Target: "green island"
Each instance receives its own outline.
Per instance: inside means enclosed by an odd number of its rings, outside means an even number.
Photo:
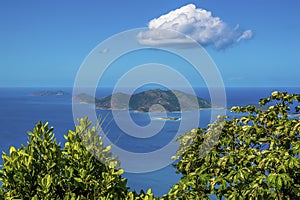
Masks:
[[[202,98],[189,94],[183,92],[178,90],[170,90],[154,89],[145,91],[135,94],[131,95],[123,93],[115,93],[115,94],[100,98],[96,98],[89,95],[83,93],[76,96],[75,99],[82,103],[91,103],[95,102],[96,108],[100,109],[109,110],[126,110],[130,109],[136,112],[164,112],[162,111],[173,112],[186,111],[198,109],[209,108],[213,107],[211,104]],[[155,105],[160,105],[163,107],[157,106],[152,106]],[[178,101],[179,98],[181,102]]]
[[[38,90],[40,91],[35,91],[30,94],[32,96],[63,96],[70,95],[69,93],[62,90],[53,91],[51,90]]]

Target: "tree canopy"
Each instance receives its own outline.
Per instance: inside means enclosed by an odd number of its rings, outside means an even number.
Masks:
[[[79,119],[79,124],[74,131],[69,131],[65,137],[66,141],[62,149],[57,142],[53,133],[53,127],[49,128],[48,123],[43,124],[42,122],[37,123],[32,132],[28,132],[29,136],[28,144],[18,149],[11,147],[9,151],[9,155],[3,153],[2,157],[4,162],[1,172],[2,190],[6,199],[102,199],[124,199],[127,194],[126,180],[120,176],[124,171],[117,168],[118,159],[111,157],[109,151],[110,147],[103,147],[101,137],[96,134],[96,127],[90,128],[90,122],[86,119]],[[97,146],[97,151],[106,159],[107,165],[97,160],[87,149],[82,141],[85,138],[94,141]]]
[[[177,170],[183,175],[181,180],[173,186],[168,195],[169,199],[209,199],[209,194],[214,194],[219,198],[225,197],[227,199],[300,199],[300,162],[299,158],[300,152],[300,122],[298,112],[300,109],[299,103],[300,99],[300,94],[293,94],[273,92],[269,98],[259,100],[260,107],[250,105],[243,107],[232,107],[231,110],[242,115],[239,117],[222,117],[217,123],[213,124],[214,128],[205,130],[203,129],[193,129],[180,139],[182,144],[177,156],[181,156],[181,159],[176,166]],[[207,149],[208,143],[217,138],[213,147],[203,154],[203,151]]]

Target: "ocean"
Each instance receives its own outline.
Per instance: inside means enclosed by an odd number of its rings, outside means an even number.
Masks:
[[[74,124],[72,110],[72,88],[0,88],[0,148],[1,152],[7,152],[10,146],[20,147],[22,144],[26,144],[28,136],[26,133],[33,129],[35,123],[39,121],[47,122],[54,127],[54,132],[59,142],[64,143],[63,135],[67,133],[69,129],[74,130]],[[140,138],[128,135],[121,130],[115,122],[112,116],[111,111],[97,110],[97,115],[108,116],[104,124],[104,130],[107,131],[107,138],[119,147],[127,151],[135,153],[146,153],[161,149],[175,139],[176,132],[180,124],[180,121],[166,121],[162,130],[157,134],[151,137],[146,138]],[[142,188],[145,192],[150,187],[156,196],[160,196],[168,192],[169,188],[181,178],[176,172],[171,163],[166,166],[159,167],[160,169],[150,172],[139,173],[135,172],[125,172],[124,177],[128,179],[128,185],[131,190],[135,190],[139,192]],[[274,91],[286,91],[292,93],[300,93],[300,87],[278,88],[269,87],[265,88],[260,88],[226,88],[227,108],[238,105],[257,104],[260,98],[268,97]],[[147,126],[157,116],[144,113],[129,112],[133,121],[140,126]],[[211,113],[209,109],[205,110],[200,110],[200,118],[199,127],[205,127],[210,123]],[[37,95],[32,95],[33,92],[42,90],[53,91],[61,90],[69,93],[65,95],[47,95],[43,96]],[[207,89],[203,88],[197,88],[197,95],[209,101],[210,99]],[[102,88],[97,94],[108,95],[112,92],[110,88]],[[168,113],[168,117],[181,117],[181,113]],[[141,160],[141,165],[146,164]],[[231,114],[227,110],[226,114]],[[1,164],[3,159],[0,159]]]

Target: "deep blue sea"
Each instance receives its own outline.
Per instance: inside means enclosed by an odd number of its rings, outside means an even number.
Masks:
[[[0,88],[0,150],[6,153],[11,145],[18,147],[27,142],[27,131],[32,130],[36,122],[41,121],[48,121],[50,125],[55,127],[54,132],[59,142],[64,143],[63,135],[69,130],[74,128],[74,124],[72,110],[72,88]],[[160,133],[147,139],[128,136],[117,126],[112,117],[108,117],[104,125],[107,132],[107,137],[121,148],[131,152],[144,153],[154,151],[163,147],[171,141],[172,142],[181,121],[168,121]],[[130,173],[126,172],[124,175],[128,180],[128,185],[130,189],[140,191],[141,189],[146,190],[151,187],[154,194],[159,196],[168,192],[169,188],[180,179],[180,175],[176,175],[175,170],[171,164],[165,167],[156,171],[145,173]],[[257,104],[260,98],[268,97],[274,90],[296,93],[300,93],[300,88],[292,87],[288,88],[226,88],[227,104],[227,108],[238,105]],[[141,126],[145,126],[150,123],[151,117],[145,113],[137,113],[131,112],[131,116],[134,122]],[[48,90],[53,91],[62,90],[69,93],[68,95],[58,96],[37,96],[31,95],[34,91]],[[201,116],[199,126],[204,127],[209,123],[211,115],[210,110],[199,110]],[[197,88],[197,95],[209,101],[210,99],[208,91],[204,88]],[[96,93],[104,96],[110,94],[111,89],[102,89]],[[111,111],[97,110],[97,114],[104,116]],[[180,113],[169,113],[168,116],[173,117],[180,117]],[[144,161],[141,160],[141,166]]]

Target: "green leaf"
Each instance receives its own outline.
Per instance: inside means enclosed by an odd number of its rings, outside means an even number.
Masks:
[[[125,172],[123,171],[125,170],[121,169],[115,172],[114,173],[114,174],[119,175],[121,175]]]
[[[13,146],[11,146],[9,150],[10,155],[12,155],[12,153],[17,151],[15,147]]]

